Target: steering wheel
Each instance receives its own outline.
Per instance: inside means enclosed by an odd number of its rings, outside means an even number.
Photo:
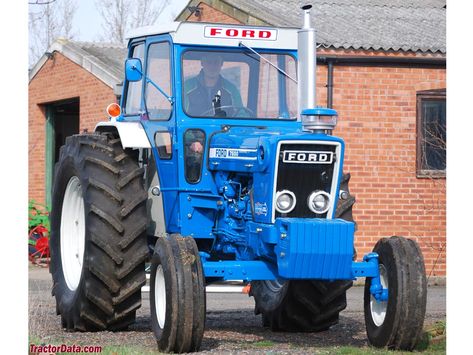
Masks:
[[[226,114],[227,112],[227,117],[240,117],[244,118],[249,117],[256,117],[256,115],[253,110],[243,106],[227,105],[223,106],[222,105],[219,109],[225,111]],[[214,116],[214,108],[204,111],[206,112],[201,113],[201,116],[205,116],[212,115],[213,117],[217,117],[219,116]],[[225,108],[226,109],[232,109],[231,113],[226,111]],[[243,111],[244,115],[240,115]]]

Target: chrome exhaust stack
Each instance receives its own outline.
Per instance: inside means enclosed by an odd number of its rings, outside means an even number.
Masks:
[[[316,108],[316,41],[315,28],[311,27],[310,12],[312,5],[305,5],[300,8],[304,11],[303,26],[298,32],[298,107],[303,129],[317,133],[327,133],[335,128],[337,117],[336,111],[324,108]]]
[[[299,114],[305,109],[315,108],[316,98],[316,46],[315,29],[311,27],[310,20],[310,10],[313,5],[306,5],[301,8],[304,12],[304,18],[303,27],[298,32],[298,102]]]

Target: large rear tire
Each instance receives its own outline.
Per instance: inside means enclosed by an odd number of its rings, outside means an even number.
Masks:
[[[335,281],[331,282],[314,280],[309,281],[305,280],[293,280],[284,282],[279,288],[276,282],[260,281],[252,282],[251,293],[255,298],[255,309],[257,313],[262,313],[263,317],[263,325],[268,326],[274,331],[307,332],[316,332],[326,330],[331,326],[337,324],[339,319],[339,313],[346,308],[346,290],[352,286],[352,281]]]
[[[182,353],[198,351],[202,341],[204,331],[206,306],[205,289],[205,282],[201,262],[196,243],[192,237],[184,238],[178,235],[169,235],[157,239],[151,265],[150,290],[151,325],[157,341],[159,350],[163,352],[169,352]]]
[[[82,134],[68,137],[60,152],[60,157],[55,169],[51,217],[51,259],[50,270],[53,280],[53,288],[52,292],[56,299],[57,314],[60,314],[63,327],[69,330],[91,331],[123,329],[135,321],[136,310],[141,306],[141,288],[146,282],[144,264],[148,254],[145,231],[147,222],[145,204],[147,198],[142,179],[143,171],[129,152],[123,151],[120,140],[111,136],[96,134]]]
[[[376,347],[385,347],[398,350],[413,350],[421,338],[426,308],[427,286],[423,257],[419,247],[415,241],[395,236],[395,237],[379,239],[373,250],[379,255],[379,263],[381,282],[384,288],[388,288],[388,301],[378,301],[370,294],[371,278],[367,278],[365,284],[364,303],[365,321],[369,343]]]
[[[252,281],[250,293],[255,299],[255,314],[262,314],[263,326],[268,326],[275,331],[289,331],[314,332],[326,330],[331,326],[337,324],[339,319],[339,313],[346,308],[346,292],[354,283],[350,280],[343,280],[331,282],[316,280],[294,280],[282,282],[276,281]],[[344,174],[339,189],[345,191],[349,194],[346,199],[338,201],[336,213],[336,218],[341,218],[353,222],[352,210],[355,200],[349,193],[348,185],[350,178],[350,173]],[[354,250],[354,259],[356,253]]]

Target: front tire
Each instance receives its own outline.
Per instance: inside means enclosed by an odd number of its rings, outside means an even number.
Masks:
[[[147,198],[142,182],[143,173],[132,156],[122,149],[120,140],[110,136],[95,134],[84,134],[68,137],[65,146],[61,147],[59,160],[55,168],[51,218],[51,257],[50,270],[53,280],[53,288],[52,292],[56,299],[57,313],[61,315],[62,326],[69,330],[91,331],[124,329],[135,320],[136,311],[141,305],[141,288],[145,283],[144,261],[148,256],[145,236],[146,218],[145,202]]]
[[[157,239],[151,265],[150,289],[151,325],[160,351],[180,353],[198,351],[202,341],[205,323],[206,302],[205,297],[205,282],[201,262],[196,243],[192,237],[184,238],[178,235],[169,235]]]
[[[372,250],[379,255],[379,267],[382,286],[388,288],[388,300],[380,303],[370,294],[371,278],[367,278],[365,283],[364,304],[365,321],[367,333],[370,344],[376,347],[385,347],[398,350],[413,350],[420,339],[426,310],[427,286],[423,257],[419,247],[415,241],[400,237],[381,238]]]

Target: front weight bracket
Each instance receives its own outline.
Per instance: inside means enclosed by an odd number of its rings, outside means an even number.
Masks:
[[[378,271],[376,275],[371,277],[370,292],[373,296],[378,302],[387,301],[388,299],[388,289],[383,287],[381,283],[380,275],[379,270],[379,259],[378,261],[379,255],[373,252],[367,254],[363,257],[363,261],[374,264],[376,270]]]

